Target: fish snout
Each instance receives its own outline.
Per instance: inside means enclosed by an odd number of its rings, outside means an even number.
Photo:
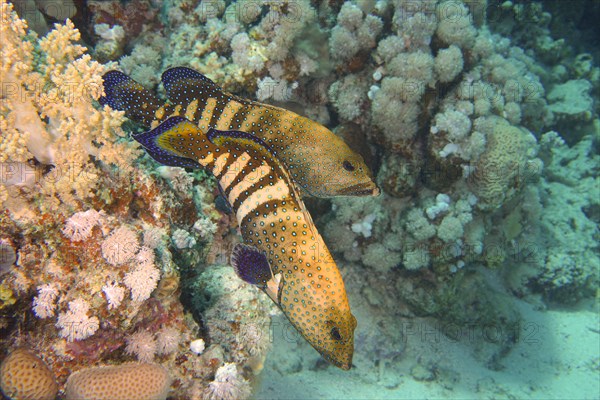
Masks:
[[[325,351],[321,349],[318,349],[324,359],[330,363],[341,369],[346,370],[350,370],[352,366],[353,352],[353,344],[351,349],[346,349],[334,351]]]

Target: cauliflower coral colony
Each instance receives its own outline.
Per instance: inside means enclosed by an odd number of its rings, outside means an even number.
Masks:
[[[269,319],[274,310],[268,300],[236,277],[228,262],[229,251],[238,240],[233,217],[219,210],[214,180],[203,172],[156,165],[128,137],[141,129],[98,100],[102,93],[102,73],[119,68],[150,89],[157,89],[162,70],[180,64],[199,70],[230,92],[289,108],[330,127],[369,162],[384,193],[376,198],[306,199],[346,279],[352,307],[376,307],[393,320],[419,315],[457,322],[519,323],[519,314],[508,299],[491,290],[484,276],[497,275],[513,295],[530,300],[568,304],[597,293],[597,238],[600,204],[593,191],[598,184],[598,103],[600,72],[591,54],[579,53],[552,32],[551,15],[538,4],[457,0],[313,2],[307,0],[247,1],[150,0],[65,2],[59,11],[48,1],[19,1],[17,5],[1,0],[0,187],[0,323],[2,350],[1,385],[6,396],[17,398],[102,398],[127,397],[134,382],[144,382],[145,398],[247,399],[269,349]],[[512,347],[511,341],[500,345],[490,364]]]

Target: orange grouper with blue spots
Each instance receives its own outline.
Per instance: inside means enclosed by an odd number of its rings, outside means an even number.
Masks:
[[[283,164],[296,184],[309,194],[320,197],[343,196],[376,196],[381,192],[373,180],[370,170],[360,155],[353,151],[337,136],[321,124],[281,108],[244,99],[226,92],[208,78],[196,71],[182,66],[166,70],[162,76],[162,82],[169,101],[165,103],[138,83],[119,71],[109,71],[104,76],[105,97],[100,99],[101,103],[110,105],[114,109],[125,111],[128,117],[153,129],[169,117],[178,116],[185,117],[205,133],[210,129],[225,131],[243,131],[261,139]]]
[[[244,243],[235,246],[231,259],[238,276],[247,282],[260,288],[277,304],[292,324],[301,334],[326,360],[343,369],[351,369],[356,321],[351,312],[342,277],[329,251],[306,209],[295,184],[284,166],[261,139],[245,132],[210,130],[206,133],[184,117],[171,117],[154,129],[134,136],[155,159],[171,165],[192,165],[196,163],[213,173],[236,216]]]

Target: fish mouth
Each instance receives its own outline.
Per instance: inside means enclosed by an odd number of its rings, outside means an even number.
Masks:
[[[347,187],[340,190],[340,196],[373,196],[375,197],[380,195],[381,191],[379,187],[375,183],[371,181],[372,182],[358,184]]]
[[[322,353],[323,358],[327,360],[330,363],[343,370],[350,370],[352,366],[352,355],[350,355],[350,357],[343,361],[336,358],[332,355],[327,353]]]
[[[352,366],[352,363],[350,362],[346,362],[348,363],[343,363],[337,364],[335,365],[342,369],[348,371],[346,370],[350,370]]]

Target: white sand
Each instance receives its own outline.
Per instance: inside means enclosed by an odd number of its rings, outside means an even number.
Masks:
[[[293,340],[294,330],[282,330],[283,316],[274,330],[274,347],[267,361],[258,386],[255,390],[254,399],[412,399],[438,398],[479,399],[515,398],[554,399],[600,399],[600,323],[597,303],[588,302],[576,310],[562,311],[537,311],[529,304],[515,299],[524,319],[518,342],[499,363],[503,368],[497,371],[487,369],[478,354],[485,354],[488,349],[474,350],[478,341],[466,339],[459,342],[453,341],[435,330],[431,321],[420,319],[412,321],[424,329],[425,335],[408,334],[405,351],[383,369],[373,365],[374,354],[365,354],[357,345],[353,370],[346,372],[319,362],[319,369],[314,368],[319,359],[318,353],[302,340]],[[416,380],[417,370],[410,370],[416,365],[423,365],[425,375],[430,374],[431,381]],[[358,318],[364,328],[370,324],[369,315]]]

